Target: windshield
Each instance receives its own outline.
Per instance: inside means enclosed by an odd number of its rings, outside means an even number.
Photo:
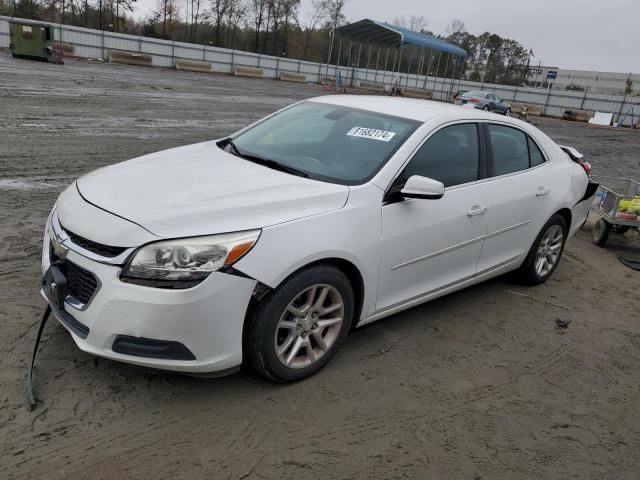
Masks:
[[[240,156],[259,158],[271,162],[262,164],[275,167],[279,165],[307,174],[309,178],[351,185],[362,183],[373,176],[416,128],[419,122],[385,115],[373,112],[314,102],[304,102],[275,115],[234,138],[233,143]]]

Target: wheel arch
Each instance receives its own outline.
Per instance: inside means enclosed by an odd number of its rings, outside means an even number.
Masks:
[[[564,207],[555,212],[550,218],[557,214],[561,216],[565,221],[567,229],[567,236],[571,230],[572,222],[572,212],[570,208]]]
[[[535,235],[532,239],[527,250],[527,253],[522,257],[522,261],[518,263],[522,263],[525,261],[528,254],[533,246],[538,235],[544,226],[553,216],[558,215],[562,217],[566,224],[567,230],[566,234],[569,235],[571,228],[572,214],[571,209],[565,206],[557,210],[549,216],[539,228],[539,229]]]
[[[245,332],[250,320],[254,313],[257,306],[268,293],[277,289],[290,278],[300,272],[306,269],[321,265],[327,265],[335,267],[343,273],[349,281],[352,287],[354,295],[354,315],[352,325],[352,330],[358,324],[364,303],[365,287],[364,278],[359,268],[352,262],[344,258],[333,256],[322,258],[311,261],[297,268],[272,287],[263,284],[259,282],[249,303],[245,316],[243,324],[243,349],[246,344],[245,339]],[[256,295],[256,292],[261,292],[261,294]]]

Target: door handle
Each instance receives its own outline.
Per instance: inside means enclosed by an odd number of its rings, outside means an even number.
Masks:
[[[473,206],[471,210],[467,212],[467,216],[471,217],[481,215],[485,213],[487,209],[486,207],[480,207],[476,205],[477,206]]]
[[[540,186],[542,187],[539,187],[537,193],[536,191],[536,196],[540,197],[549,194],[551,190],[548,188],[544,187]]]

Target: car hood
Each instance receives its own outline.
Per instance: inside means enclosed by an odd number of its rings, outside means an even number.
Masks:
[[[304,178],[271,169],[240,158],[223,151],[212,141],[158,152],[97,170],[82,177],[77,182],[78,190],[85,200],[102,209],[136,223],[158,236],[165,238],[204,235],[260,228],[338,209],[345,205],[349,192],[349,187]]]

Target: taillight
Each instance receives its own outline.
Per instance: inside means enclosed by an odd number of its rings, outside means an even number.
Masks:
[[[590,177],[591,170],[591,166],[589,162],[582,162],[581,164],[587,175],[588,176]]]
[[[480,100],[477,98],[471,98],[469,101],[469,102],[474,103],[480,103]]]

